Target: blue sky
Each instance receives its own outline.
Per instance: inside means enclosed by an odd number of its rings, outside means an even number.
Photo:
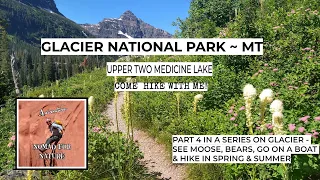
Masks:
[[[188,11],[190,4],[191,0],[55,0],[58,10],[68,18],[80,24],[85,23],[90,23],[95,24],[99,22],[104,18],[117,18],[127,10],[132,11],[137,17],[150,24],[157,28],[165,30],[172,34],[173,34],[177,27],[172,26],[172,22],[175,21],[179,17],[183,19],[188,16]]]

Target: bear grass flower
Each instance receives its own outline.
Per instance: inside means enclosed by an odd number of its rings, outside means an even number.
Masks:
[[[198,95],[194,96],[194,100],[193,105],[194,103],[194,112],[198,111],[197,110],[197,103],[203,99],[203,95],[201,94],[196,94]]]
[[[203,95],[201,94],[197,94],[194,98],[194,100],[199,101],[203,99]]]
[[[88,101],[89,105],[89,110],[92,114],[93,112],[94,98],[93,96],[90,96]]]
[[[256,95],[256,89],[252,86],[254,85],[248,84],[243,88],[243,95],[245,99],[254,98]]]
[[[259,97],[261,102],[271,103],[273,99],[273,91],[270,89],[264,89],[261,93]]]
[[[252,128],[253,124],[251,110],[252,101],[253,101],[257,93],[255,88],[250,84],[246,84],[244,88],[243,89],[243,94],[245,101],[246,115],[247,119],[246,124],[249,129],[249,133],[252,134],[253,134],[253,130]]]
[[[127,124],[128,122],[129,124],[129,120],[130,116],[129,118],[130,104],[130,93],[128,91],[124,91],[124,116]]]
[[[203,99],[203,95],[202,94],[198,94],[194,96],[193,107],[193,111],[196,112],[197,112],[197,106],[198,102],[202,100]]]
[[[275,135],[282,135],[284,134],[283,129],[283,116],[282,112],[274,112],[272,116],[272,122],[273,130]]]
[[[278,112],[282,112],[283,110],[283,105],[282,101],[278,100],[275,100],[271,103],[270,107],[270,111],[271,113]]]
[[[272,124],[273,126],[282,124],[283,115],[282,112],[274,112],[272,116]]]
[[[271,103],[273,99],[273,97],[274,95],[272,90],[270,89],[264,89],[259,96],[261,104],[259,105],[261,106],[260,109],[260,120],[262,125],[261,127],[261,131],[264,131],[265,129],[265,125],[264,127],[265,122],[264,120],[266,108],[267,104]]]
[[[116,106],[118,99],[118,91],[114,91],[114,96],[115,106]],[[114,83],[117,83],[118,81],[118,80],[117,76],[114,76]]]
[[[127,134],[129,139],[130,137],[133,141],[133,135],[132,137],[133,132],[132,121],[130,111],[131,113],[132,103],[131,96],[129,91],[124,91],[124,117],[127,124]],[[127,77],[125,82],[132,83],[136,82],[136,79],[133,77]],[[119,95],[115,94],[116,98],[114,99],[117,99]],[[115,81],[117,81],[116,78]],[[131,134],[130,132],[131,129]],[[118,125],[117,126],[118,128]]]

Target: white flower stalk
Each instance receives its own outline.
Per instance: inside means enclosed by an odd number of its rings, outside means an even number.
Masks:
[[[127,133],[128,137],[132,139],[133,140],[133,129],[133,125],[131,117],[131,103],[130,92],[126,91],[124,93],[124,114],[127,125]],[[128,77],[127,79],[126,77],[126,82],[133,83],[135,82],[135,78]],[[130,130],[131,130],[131,132],[130,134]],[[131,134],[132,134],[132,135],[129,135]]]
[[[92,97],[91,95],[88,100],[89,108],[90,113],[93,113],[94,99],[93,95]]]
[[[197,94],[194,98],[195,101],[199,101],[203,99],[203,95],[201,94]]]
[[[252,86],[254,85],[249,84],[245,85],[245,86],[243,90],[243,95],[245,99],[254,99],[256,95],[256,89]]]
[[[119,127],[118,116],[118,112],[117,114],[118,110],[117,111],[118,107],[117,109],[118,96],[118,92],[116,91],[114,91],[114,101],[115,113],[117,126],[118,137],[119,135]],[[117,83],[117,76],[114,76],[114,83]]]
[[[42,94],[38,96],[41,98],[43,98],[46,97]]]
[[[280,112],[274,112],[272,116],[272,124],[274,125],[278,125],[282,124],[283,116],[284,115]]]
[[[52,89],[52,95],[51,93],[52,97],[53,99],[54,97],[54,93]]]
[[[278,100],[279,101],[274,100],[276,101],[274,105],[276,108],[277,106],[276,110],[280,110],[279,109],[282,111],[277,111],[273,112],[272,117],[272,123],[274,135],[285,135],[285,132],[283,130],[283,116],[282,112],[283,108],[279,108],[282,107],[282,102]],[[285,173],[284,174],[284,179],[288,179],[288,173],[286,164],[283,163],[282,165]]]
[[[274,112],[272,116],[272,122],[273,130],[275,135],[282,135],[284,134],[283,129],[283,116],[282,112]]]
[[[261,93],[259,97],[261,102],[270,103],[273,101],[273,95],[274,97],[273,92],[271,89],[264,89]]]
[[[180,93],[176,93],[175,95],[177,100],[177,110],[178,116],[180,119]]]
[[[278,112],[282,112],[283,110],[283,105],[282,101],[278,100],[275,100],[271,103],[270,107],[270,111],[271,113]]]
[[[128,138],[134,139],[133,138],[133,136],[129,134],[134,134],[133,133],[133,126],[131,116],[131,101],[130,92],[128,91],[124,91],[124,115],[127,126],[127,134]],[[131,133],[130,132],[131,130]]]
[[[128,91],[124,91],[124,114],[126,122],[127,124],[129,121],[129,111],[130,105],[129,107],[130,100],[130,96]]]
[[[56,80],[56,85],[59,86],[59,80]]]
[[[267,104],[272,102],[273,98],[274,94],[273,96],[273,91],[270,89],[264,89],[261,93],[259,97],[260,99],[260,104],[261,102],[260,107],[261,105],[260,109],[260,113],[261,131],[264,131],[266,127],[265,126],[265,122],[264,120],[266,108]]]
[[[252,129],[253,124],[252,117],[251,108],[252,102],[254,99],[256,95],[256,89],[251,84],[247,84],[243,89],[243,95],[245,100],[246,114],[247,119],[246,124],[249,129],[249,133],[252,134],[253,134],[253,127]]]
[[[121,154],[120,151],[120,135],[119,128],[118,113],[117,103],[118,101],[118,92],[116,91],[114,91],[114,101],[115,117],[116,121],[117,135],[118,139],[117,137],[117,144],[118,150],[117,148],[118,154],[118,166],[120,163]],[[117,76],[114,76],[114,83],[117,83]],[[120,170],[120,167],[119,168]],[[120,172],[121,174],[121,171]]]
[[[203,95],[201,94],[196,94],[198,95],[194,96],[194,103],[193,101],[194,107],[194,112],[197,112],[197,103],[203,99]]]
[[[114,97],[115,103],[117,103],[118,97],[118,92],[116,91],[114,91]],[[116,85],[117,81],[117,76],[114,76],[114,82]]]

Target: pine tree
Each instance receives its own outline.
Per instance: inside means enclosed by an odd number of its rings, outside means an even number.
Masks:
[[[37,69],[38,71],[37,63],[35,63],[34,68],[32,72],[32,74],[33,86],[35,86],[39,85],[39,80],[38,73]]]
[[[61,79],[65,79],[67,76],[67,67],[65,61],[66,63],[65,58],[61,58],[61,62],[60,60],[61,66],[61,74],[60,75]]]
[[[45,78],[44,76],[45,81],[54,81],[55,79],[55,65],[54,60],[52,56],[46,56],[46,58],[44,68],[44,74]]]
[[[4,27],[2,26],[0,27],[1,35],[1,50],[0,48],[1,54],[1,71],[8,80],[9,82],[11,79],[10,66],[9,49],[8,44],[8,40],[7,33]]]
[[[27,50],[25,50],[26,57],[26,61],[27,73],[26,72],[27,80],[27,85],[31,87],[33,87],[33,79],[32,75],[33,77],[32,72],[33,74],[32,70],[34,65],[33,64],[32,58],[30,54],[29,54]]]
[[[0,42],[0,92],[0,103],[3,103],[5,100],[7,95],[8,97],[13,89],[13,81],[11,71],[10,60],[9,55],[9,51],[8,38],[6,30],[5,30],[7,26],[5,21],[0,21],[0,31],[1,35]]]
[[[38,85],[41,85],[44,81],[44,61],[42,57],[40,57],[39,61],[38,65],[39,64],[37,68],[38,78]]]

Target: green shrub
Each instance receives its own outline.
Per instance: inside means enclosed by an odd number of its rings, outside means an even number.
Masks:
[[[204,94],[204,99],[198,103],[199,108],[196,114],[192,112],[192,103],[195,93],[181,92],[180,118],[177,114],[175,98],[171,92],[152,93],[148,92],[135,93],[134,98],[136,105],[134,111],[134,116],[136,124],[147,124],[146,129],[151,131],[158,139],[164,134],[168,136],[177,134],[240,135],[248,134],[249,130],[247,126],[245,113],[241,107],[245,105],[242,95],[242,89],[246,83],[253,84],[259,93],[264,89],[269,88],[273,90],[276,99],[280,99],[284,103],[283,120],[283,126],[286,134],[313,134],[312,143],[319,144],[319,139],[320,121],[316,119],[320,117],[320,59],[318,50],[320,33],[319,2],[310,0],[303,2],[294,0],[289,2],[283,1],[262,1],[263,5],[246,4],[255,8],[256,9],[249,12],[241,8],[237,17],[224,28],[225,37],[235,38],[242,37],[250,38],[257,37],[264,39],[264,56],[258,56],[179,56],[172,59],[179,61],[212,61],[214,65],[212,77],[197,77],[185,78],[181,77],[159,78],[155,77],[141,78],[140,81],[158,82],[159,80],[163,82],[182,81],[188,82],[193,81],[201,81],[208,82],[210,88]],[[283,179],[285,174],[282,165],[272,164],[199,164],[190,166],[189,179]],[[290,179],[319,179],[319,168],[320,155],[293,155],[291,164],[287,166]],[[273,133],[271,129],[262,132],[258,130],[262,124],[258,122],[260,118],[259,101],[255,100],[253,104],[253,110],[252,117],[254,121],[253,134],[266,134]],[[271,114],[268,110],[265,115],[267,124],[271,122]],[[308,118],[308,123],[303,122],[300,118]],[[294,124],[296,128],[292,131],[288,128]],[[165,141],[168,147],[172,146],[170,141]],[[161,58],[166,61],[171,61],[172,58]]]
[[[88,170],[74,171],[67,170],[59,171],[42,171],[39,173],[46,175],[53,173],[56,179],[153,179],[152,175],[148,174],[145,167],[141,165],[139,161],[143,156],[134,142],[128,140],[117,133],[111,133],[105,128],[108,121],[105,117],[100,114],[104,111],[107,104],[113,97],[113,77],[106,77],[105,70],[98,70],[90,73],[79,74],[68,79],[48,86],[37,87],[26,92],[24,97],[38,97],[41,93],[47,97],[51,97],[53,91],[54,97],[85,97],[94,96],[94,113],[89,115],[88,124],[89,128],[88,145],[88,161],[89,165]],[[15,142],[9,139],[14,135],[15,119],[15,100],[7,101],[6,107],[0,113],[1,124],[0,128],[1,136],[0,146],[4,148],[0,148],[0,155],[7,158],[0,158],[0,163],[4,165],[0,167],[0,172],[13,169],[15,160],[15,146],[8,147],[9,142]]]
[[[0,156],[3,157],[7,157],[5,158],[0,158],[0,164],[2,164],[0,167],[0,172],[2,172],[9,169],[13,169],[15,165],[15,108],[14,103],[15,103],[13,99],[7,101],[6,107],[1,109],[0,116],[0,121],[1,119],[0,126],[0,148]]]

